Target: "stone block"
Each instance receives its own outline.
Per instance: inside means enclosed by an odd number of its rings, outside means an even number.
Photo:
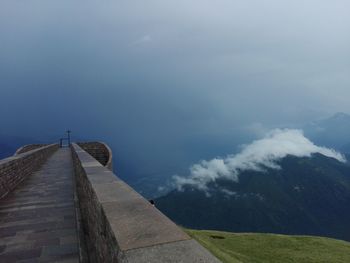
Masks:
[[[219,262],[214,256],[187,235],[175,224],[119,178],[100,164],[89,154],[84,151],[74,143],[71,147],[77,181],[77,189],[82,221],[90,259],[91,262],[122,262],[137,263],[148,262],[153,263],[162,262]]]

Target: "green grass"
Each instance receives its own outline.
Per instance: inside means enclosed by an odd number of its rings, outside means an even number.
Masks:
[[[237,263],[235,262],[253,263],[276,262],[287,263],[293,262],[302,263],[313,263],[317,262],[332,263],[340,262],[345,263],[350,263],[350,243],[343,241],[329,238],[306,236],[294,236],[271,234],[249,233],[234,233],[215,231],[207,231],[191,230],[185,229],[186,232],[210,251],[223,262]]]

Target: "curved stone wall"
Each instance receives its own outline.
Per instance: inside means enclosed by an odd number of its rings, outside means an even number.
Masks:
[[[103,263],[162,263],[167,262],[200,263],[216,263],[220,262],[204,248],[186,234],[180,228],[140,195],[78,145],[73,143],[71,146],[75,172],[77,190],[83,228],[90,262]]]
[[[0,160],[0,199],[5,196],[10,192],[20,183],[28,176],[41,167],[51,154],[58,149],[59,145],[57,144],[53,144],[27,151],[23,153],[17,153],[16,155]]]
[[[108,145],[102,142],[79,142],[81,143],[77,143],[81,148],[87,152],[104,166],[108,168],[108,169],[112,171],[113,169],[112,156],[112,152]]]
[[[50,144],[28,144],[30,145],[25,145],[19,148],[15,153],[15,155],[21,154],[29,151],[43,147],[48,145]]]

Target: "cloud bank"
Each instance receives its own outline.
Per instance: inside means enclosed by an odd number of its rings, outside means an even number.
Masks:
[[[225,158],[215,158],[209,161],[204,160],[197,164],[193,165],[190,169],[190,174],[188,177],[174,176],[175,186],[180,190],[186,185],[190,185],[201,190],[208,190],[207,183],[214,182],[219,178],[225,178],[233,181],[238,182],[240,172],[248,170],[255,171],[264,171],[267,169],[281,169],[277,161],[289,155],[300,157],[311,157],[312,154],[318,153],[335,159],[341,162],[346,162],[345,157],[341,154],[332,149],[321,147],[316,145],[304,136],[303,131],[294,129],[276,129],[267,133],[264,138],[254,141],[251,144],[243,146],[241,152],[235,155],[230,155]]]

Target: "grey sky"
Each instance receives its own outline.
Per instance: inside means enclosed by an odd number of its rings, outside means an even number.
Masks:
[[[183,158],[187,151],[198,151],[198,158],[208,157],[212,154],[224,154],[251,131],[258,128],[260,124],[293,124],[312,120],[337,111],[350,112],[350,2],[346,0],[321,1],[311,0],[283,1],[279,0],[211,1],[204,0],[154,1],[13,1],[3,0],[0,4],[0,45],[1,133],[25,134],[35,137],[53,135],[68,127],[81,137],[102,139],[111,143],[121,155],[135,158],[156,169],[155,163],[172,163],[171,159]]]

